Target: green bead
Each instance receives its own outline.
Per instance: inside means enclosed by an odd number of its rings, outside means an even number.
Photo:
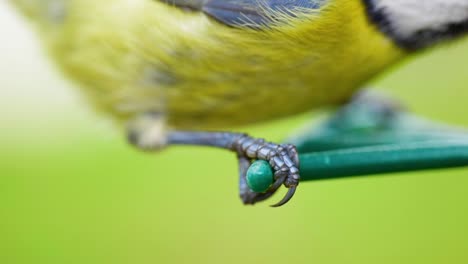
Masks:
[[[271,167],[267,161],[262,160],[254,161],[247,171],[246,178],[247,184],[252,191],[258,193],[266,192],[273,182],[273,172]]]

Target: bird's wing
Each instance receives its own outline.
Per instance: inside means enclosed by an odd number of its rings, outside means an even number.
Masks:
[[[244,26],[254,28],[260,28],[268,25],[277,20],[279,15],[295,16],[297,13],[320,8],[327,0],[160,0],[168,4],[203,12],[223,23],[230,26],[240,27]]]

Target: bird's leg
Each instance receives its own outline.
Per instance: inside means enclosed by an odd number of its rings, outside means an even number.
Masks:
[[[256,139],[242,133],[218,132],[180,131],[166,131],[166,120],[164,114],[154,113],[147,113],[139,116],[129,123],[128,130],[128,138],[131,143],[141,149],[146,150],[156,150],[169,145],[190,145],[211,146],[230,150],[236,153],[239,160],[239,169],[240,175],[239,188],[242,201],[246,204],[252,204],[269,198],[283,183],[289,190],[287,195],[278,203],[273,206],[281,206],[291,199],[299,182],[299,160],[297,151],[293,145],[285,144],[280,145],[268,142],[262,139]],[[262,193],[255,193],[248,187],[246,179],[246,172],[254,160],[263,160],[268,161],[274,172],[274,182],[266,192]]]
[[[268,142],[262,139],[257,139],[242,133],[218,132],[173,131],[168,133],[167,138],[167,144],[172,145],[197,145],[218,147],[236,152],[239,160],[240,172],[240,194],[241,198],[245,204],[253,204],[257,202],[269,198],[283,183],[289,190],[285,197],[278,203],[272,206],[280,206],[288,202],[294,194],[300,179],[299,172],[299,160],[297,151],[293,145],[283,144],[280,145]],[[269,189],[264,193],[254,193],[248,187],[246,181],[246,172],[253,160],[264,160],[268,162],[273,169],[275,181]]]

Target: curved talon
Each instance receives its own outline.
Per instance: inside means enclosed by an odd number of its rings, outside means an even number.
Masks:
[[[294,195],[297,188],[297,186],[291,186],[288,190],[288,191],[281,201],[273,205],[270,206],[272,207],[279,207],[287,203]]]

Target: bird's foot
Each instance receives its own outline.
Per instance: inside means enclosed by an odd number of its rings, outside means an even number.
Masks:
[[[161,120],[154,115],[147,115],[146,118],[140,119],[140,122],[132,126],[129,135],[130,142],[143,149],[152,150],[160,148],[167,145],[188,145],[211,146],[230,150],[236,153],[239,159],[240,173],[240,196],[244,204],[252,204],[267,199],[276,192],[281,185],[286,186],[289,190],[283,199],[273,206],[277,207],[283,205],[289,201],[293,196],[300,180],[299,171],[299,160],[298,153],[294,145],[286,144],[276,144],[268,142],[262,139],[257,139],[242,133],[222,132],[184,131],[171,131],[166,133],[164,129],[148,129],[151,128],[159,128]],[[259,160],[263,160],[267,162],[273,171],[273,182],[265,189],[254,191],[250,188],[247,182],[247,173],[252,163]],[[165,137],[152,137],[151,135],[158,135],[159,131],[163,131]]]
[[[244,134],[240,134],[238,138],[234,141],[231,149],[237,152],[239,161],[240,173],[240,196],[244,204],[254,204],[259,201],[265,200],[275,193],[282,184],[289,189],[281,201],[271,206],[276,207],[286,204],[293,196],[299,183],[300,178],[299,171],[299,159],[297,151],[294,145],[286,144],[276,144],[268,142],[262,139],[256,139]],[[264,192],[253,192],[247,183],[247,172],[249,168],[254,160],[264,160],[268,162],[273,170],[274,180],[270,187]]]

